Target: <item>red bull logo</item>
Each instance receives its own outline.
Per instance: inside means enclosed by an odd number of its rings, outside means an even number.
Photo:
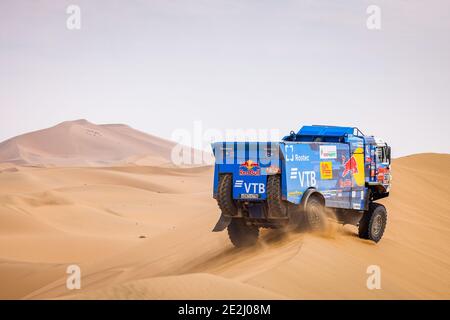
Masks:
[[[248,175],[255,176],[259,176],[261,171],[259,164],[251,160],[248,160],[241,164],[240,165],[239,170],[239,174],[242,175]]]
[[[351,158],[344,163],[344,170],[342,174],[342,177],[344,177],[348,175],[349,173],[356,174],[358,173],[357,162],[356,164],[356,160],[353,155]]]
[[[343,161],[344,171],[343,169],[342,177],[346,177],[350,172],[350,177],[354,179],[355,183],[359,186],[364,186],[365,179],[364,164],[364,156],[362,148],[356,148],[353,155],[346,161]]]

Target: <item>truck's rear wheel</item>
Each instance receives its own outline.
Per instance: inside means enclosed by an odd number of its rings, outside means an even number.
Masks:
[[[237,215],[237,207],[233,199],[233,179],[231,174],[224,174],[219,177],[218,191],[218,195],[217,199],[218,205],[224,215],[229,216],[233,216]]]
[[[358,225],[359,237],[365,239],[371,240],[377,243],[381,240],[386,226],[387,220],[387,213],[386,209],[383,205],[376,203],[371,203],[367,212],[365,212]]]
[[[231,222],[228,227],[228,234],[230,239],[234,246],[239,248],[253,246],[257,241],[259,234],[259,227],[250,225],[246,225],[243,219],[239,219],[234,218]]]
[[[287,217],[287,207],[286,203],[282,201],[281,194],[281,180],[280,175],[269,175],[267,178],[267,202],[270,216],[282,218],[283,217]]]
[[[325,210],[324,205],[320,199],[316,196],[312,196],[308,201],[306,207],[306,217],[308,222],[309,228],[313,231],[325,231],[326,227],[327,218],[325,214]]]

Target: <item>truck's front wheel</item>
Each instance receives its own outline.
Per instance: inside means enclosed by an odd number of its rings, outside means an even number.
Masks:
[[[383,205],[376,203],[372,203],[369,207],[369,211],[365,212],[359,223],[358,229],[360,238],[371,240],[377,243],[381,240],[386,226],[387,220],[387,213],[386,209]]]
[[[231,222],[228,227],[228,234],[230,239],[234,246],[239,248],[252,246],[256,243],[259,235],[259,230],[258,226],[246,225],[243,219],[239,219],[234,218]]]

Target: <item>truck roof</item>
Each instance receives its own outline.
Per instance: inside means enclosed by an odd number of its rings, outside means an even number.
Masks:
[[[310,126],[304,126],[298,131],[297,135],[302,136],[324,136],[343,137],[352,134],[352,135],[365,136],[358,128],[354,127],[327,126],[320,125],[314,125]]]
[[[286,136],[281,140],[286,141],[315,142],[344,142],[347,136],[353,136],[358,137],[362,139],[367,142],[373,140],[373,137],[366,136],[356,127],[327,126],[325,125],[313,125],[311,126],[303,126],[297,133],[293,132],[288,136]]]

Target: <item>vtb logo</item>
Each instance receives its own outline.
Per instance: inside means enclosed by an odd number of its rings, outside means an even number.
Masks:
[[[317,185],[316,174],[314,171],[301,171],[297,168],[293,167],[290,171],[290,180],[294,180],[298,179],[301,187],[309,187],[313,186],[313,187]]]
[[[246,193],[250,193],[251,192],[257,194],[255,193],[261,194],[265,193],[265,184],[263,183],[249,183],[245,182],[242,180],[236,180],[234,185],[236,188],[240,188],[244,187]]]

